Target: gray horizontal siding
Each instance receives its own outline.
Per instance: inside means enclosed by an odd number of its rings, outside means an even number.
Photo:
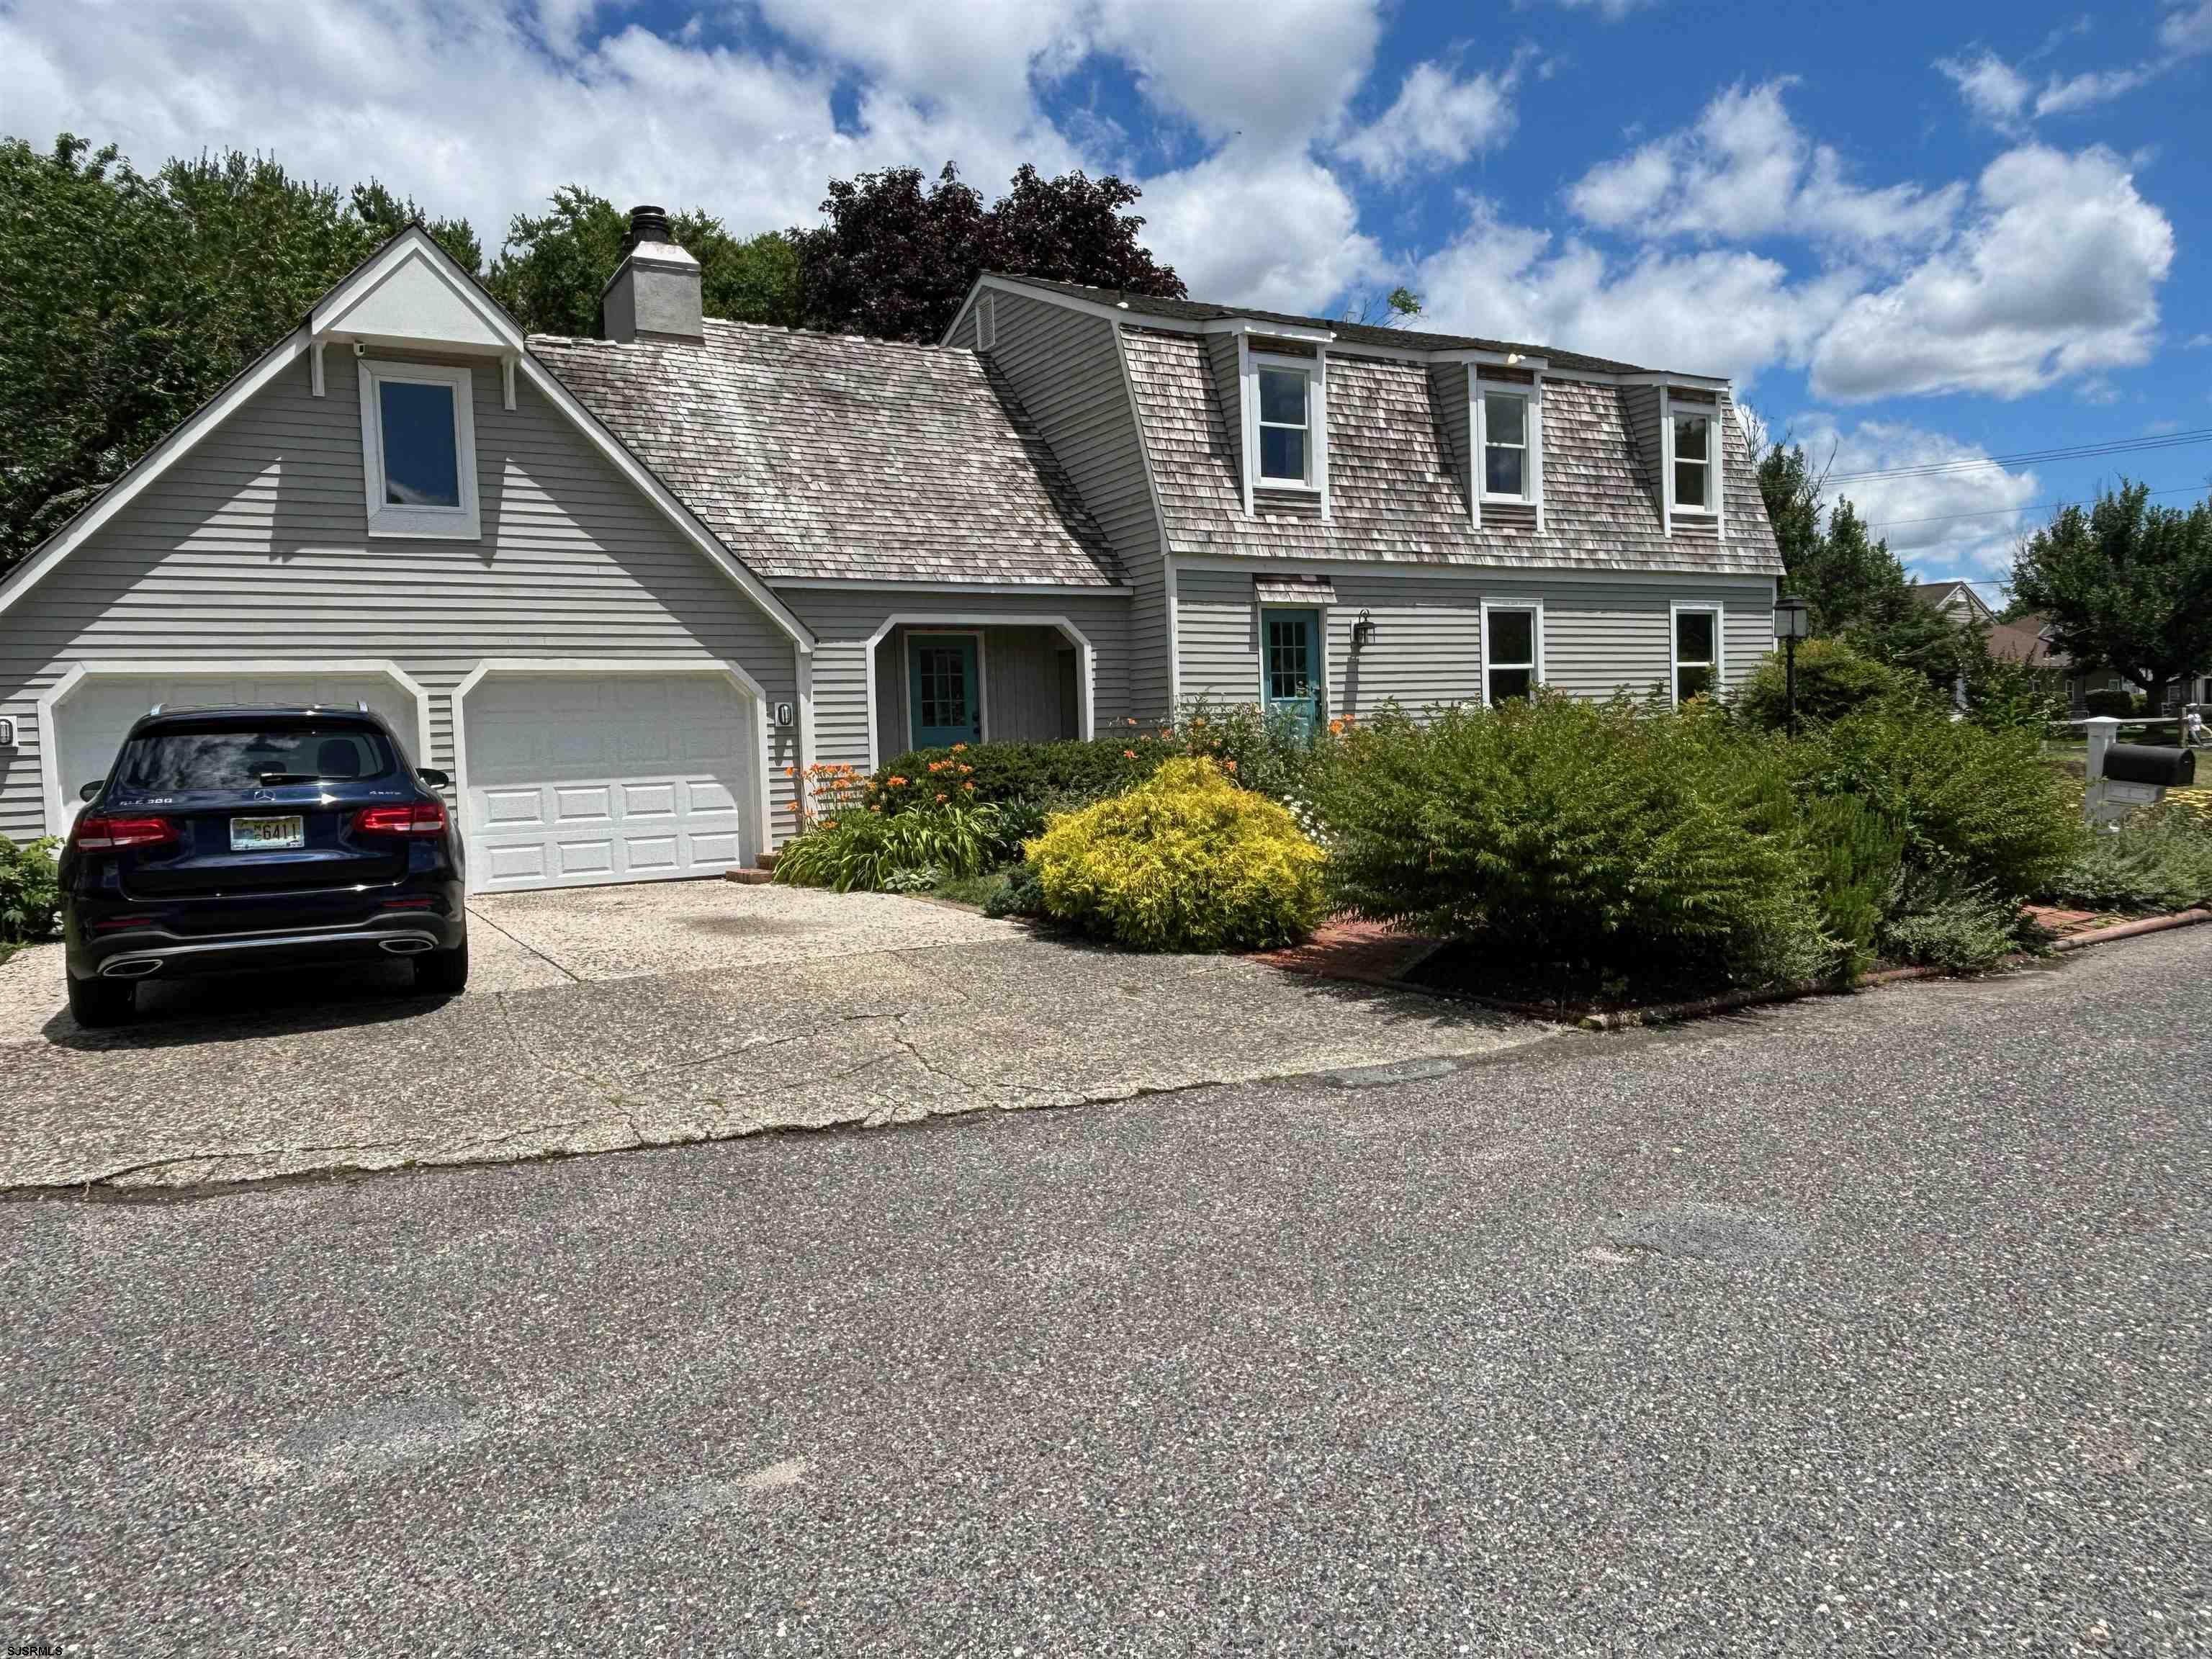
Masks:
[[[1603,698],[1621,690],[1637,697],[1670,681],[1672,608],[1675,604],[1719,603],[1724,617],[1724,676],[1733,690],[1771,647],[1773,584],[1765,579],[1739,581],[1661,578],[1646,582],[1563,580],[1504,571],[1479,577],[1376,575],[1338,572],[1331,579],[1337,602],[1326,611],[1328,703],[1332,714],[1368,718],[1392,701],[1410,711],[1482,696],[1480,612],[1482,602],[1536,601],[1544,610],[1543,660],[1546,684],[1577,696]],[[1245,570],[1210,568],[1179,572],[1178,597],[1182,682],[1186,698],[1243,704],[1257,698],[1260,671],[1252,575]],[[1376,625],[1372,641],[1355,653],[1350,635],[1364,611]]]
[[[24,741],[0,756],[0,831],[19,839],[44,829],[35,699],[76,661],[274,659],[311,666],[343,658],[390,659],[431,693],[431,765],[452,766],[451,689],[485,657],[717,657],[745,669],[775,701],[796,695],[795,650],[789,638],[525,382],[514,412],[503,409],[496,365],[473,363],[473,406],[482,536],[477,542],[368,539],[356,379],[348,361],[332,357],[326,398],[312,397],[304,359],[264,388],[0,617],[0,708],[19,720]],[[772,733],[771,815],[781,834],[790,791],[782,769],[797,759],[795,732]]]
[[[1041,300],[998,292],[994,296],[996,343],[990,362],[1011,385],[1119,557],[1131,587],[1127,667],[1130,703],[1147,714],[1164,712],[1170,702],[1163,549],[1158,517],[1147,478],[1142,444],[1112,322]]]
[[[779,595],[816,635],[813,682],[816,760],[870,767],[867,641],[894,617],[924,618],[921,625],[962,626],[981,616],[987,634],[1000,625],[1026,632],[1036,627],[1034,618],[1063,616],[1091,642],[1096,660],[1095,714],[1099,730],[1128,715],[1128,599],[1120,596],[963,594],[861,588],[792,589]],[[903,689],[892,687],[879,664],[877,716],[882,761],[903,750]],[[1015,714],[1012,701],[1001,701],[1007,731],[1027,731],[1046,720],[1046,713]],[[1020,696],[1020,684],[1011,679],[997,688],[987,682],[987,698],[996,690],[1004,700]],[[994,735],[1001,735],[999,714],[989,714]],[[1049,718],[1057,722],[1057,690]]]

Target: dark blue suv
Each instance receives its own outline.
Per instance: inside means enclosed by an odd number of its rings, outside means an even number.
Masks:
[[[70,1009],[82,1025],[110,1024],[131,1012],[137,981],[250,969],[306,968],[394,955],[411,957],[418,988],[448,994],[464,988],[468,969],[463,859],[440,788],[446,775],[410,767],[389,726],[370,710],[313,707],[155,709],[132,726],[106,778],[83,786],[84,806],[58,859]]]

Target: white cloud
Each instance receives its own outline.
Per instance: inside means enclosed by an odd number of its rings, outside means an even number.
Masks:
[[[1635,12],[1660,3],[1662,0],[1551,0],[1551,3],[1567,10],[1592,10],[1608,22],[1616,22]],[[1516,0],[1516,3],[1525,3],[1525,0]]]
[[[1477,152],[1497,146],[1510,134],[1516,119],[1513,94],[1525,58],[1520,58],[1499,73],[1482,72],[1461,79],[1437,61],[1424,61],[1409,71],[1396,100],[1381,117],[1343,142],[1340,151],[1372,176],[1387,180],[1401,179],[1410,171],[1432,169],[1462,163]]]
[[[2212,53],[2212,0],[2196,0],[2192,4],[2185,0],[2168,0],[2170,9],[2160,23],[2160,43],[2167,51],[2185,57]]]
[[[2038,118],[2075,112],[2123,97],[2148,83],[2160,70],[2145,66],[2128,70],[2087,71],[2066,78],[2053,77],[2037,95],[2034,109]]]
[[[2201,332],[2189,338],[2185,343],[2185,349],[2192,350],[2212,348],[2212,332]]]
[[[1119,56],[1137,70],[1139,88],[1149,102],[1214,138],[1242,137],[1270,147],[1292,144],[1334,128],[1348,101],[1368,76],[1382,28],[1377,0],[1273,0],[1260,28],[1247,7],[1183,0],[1085,0],[1080,11],[1093,48]]]
[[[1971,114],[2002,131],[2014,132],[2020,131],[2034,90],[2032,82],[1996,56],[1985,51],[1971,59],[1940,59],[1936,67],[1955,83]]]
[[[1963,193],[1956,185],[1934,191],[1905,183],[1871,191],[1851,183],[1840,155],[1829,146],[1814,144],[1793,122],[1784,102],[1784,81],[1729,88],[1711,101],[1693,125],[1590,169],[1566,192],[1569,206],[1589,224],[1653,239],[1680,235],[1735,242],[1784,234],[1842,245],[1860,257],[1891,258],[1904,249],[1939,240],[1948,230]]]
[[[1885,538],[1900,558],[1926,574],[1981,575],[2009,570],[2012,540],[2027,524],[2027,511],[2041,498],[2042,487],[2033,470],[2010,471],[1989,459],[1986,448],[1898,421],[1868,421],[1844,429],[1831,415],[1817,412],[1792,422],[1788,441],[1802,446],[1816,472],[1838,475],[1945,465],[1955,470],[1904,477],[1835,477],[1824,492],[1829,502],[1848,498],[1876,538]]]
[[[1811,360],[1814,395],[1851,400],[1899,394],[1969,391],[2014,398],[2069,378],[2145,362],[2156,339],[2158,287],[2171,268],[2175,239],[2165,215],[2139,195],[2121,159],[2099,147],[2072,155],[2027,145],[1996,158],[1978,181],[1975,218],[1957,240],[1887,288],[1856,297],[1824,335]]]
[[[1247,140],[1237,140],[1193,167],[1150,179],[1146,185],[1146,241],[1159,257],[1174,266],[1194,295],[1268,309],[1312,314],[1339,294],[1362,284],[1381,269],[1380,248],[1358,228],[1358,207],[1334,173],[1300,152],[1268,154]]]

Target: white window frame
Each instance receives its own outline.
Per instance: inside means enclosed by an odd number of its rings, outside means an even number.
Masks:
[[[472,411],[472,371],[465,368],[363,358],[360,364],[362,429],[368,534],[371,537],[477,540],[481,535]],[[445,386],[453,392],[459,505],[449,507],[395,504],[386,502],[379,386],[386,381]]]
[[[1255,348],[1251,354],[1251,482],[1255,489],[1321,492],[1325,465],[1322,457],[1322,405],[1319,368],[1314,360],[1273,356]],[[1268,422],[1262,418],[1261,378],[1269,371],[1297,374],[1305,383],[1305,471],[1300,478],[1275,477],[1265,474],[1261,434],[1270,426],[1295,430],[1283,422]]]
[[[1720,512],[1721,406],[1717,398],[1712,404],[1682,403],[1679,416],[1675,402],[1668,393],[1664,411],[1665,446],[1664,486],[1669,530],[1674,515],[1718,521]],[[1708,434],[1707,455],[1702,461],[1690,462],[1705,468],[1706,501],[1703,506],[1685,505],[1676,494],[1677,440],[1678,419],[1685,417],[1705,420]]]
[[[1480,678],[1480,692],[1482,707],[1496,707],[1496,700],[1492,696],[1491,677],[1494,669],[1518,670],[1526,667],[1532,672],[1530,696],[1544,684],[1545,623],[1543,601],[1539,598],[1502,597],[1481,600]],[[1524,611],[1533,613],[1532,644],[1533,663],[1498,663],[1494,658],[1492,615],[1495,611]]]
[[[1686,665],[1680,653],[1679,619],[1685,614],[1708,614],[1713,618],[1713,654],[1710,665],[1713,680],[1708,695],[1717,699],[1725,690],[1725,611],[1722,601],[1676,601],[1670,604],[1669,617],[1670,702],[1678,708],[1683,702],[1680,688],[1680,674],[1684,666],[1701,667],[1708,665],[1693,662]]]
[[[1538,488],[1536,400],[1530,390],[1477,381],[1477,428],[1480,442],[1478,452],[1478,477],[1482,501],[1486,503],[1529,504],[1537,499]],[[1523,488],[1521,493],[1499,493],[1488,487],[1487,450],[1493,444],[1488,434],[1488,400],[1493,398],[1519,402],[1522,408]]]

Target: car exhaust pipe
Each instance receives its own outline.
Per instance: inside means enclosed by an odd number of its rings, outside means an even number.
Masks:
[[[434,949],[433,941],[419,937],[404,937],[380,941],[380,948],[388,953],[402,956],[410,956],[424,952]]]
[[[158,972],[163,964],[159,958],[143,957],[117,959],[103,964],[100,969],[100,976],[105,978],[131,980],[142,979]]]

